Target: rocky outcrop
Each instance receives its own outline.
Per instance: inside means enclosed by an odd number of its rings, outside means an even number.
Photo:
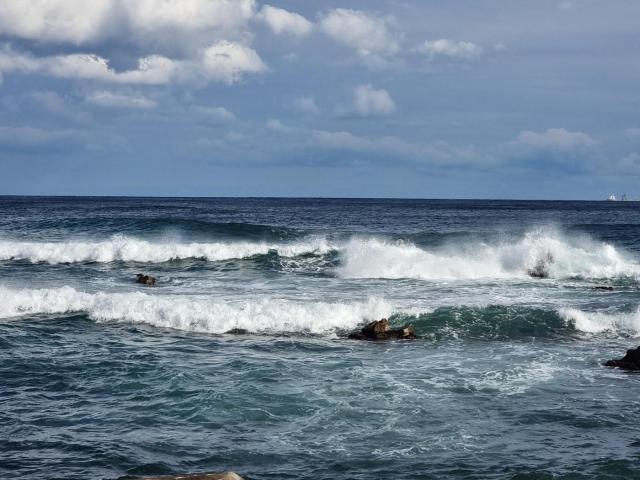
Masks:
[[[415,339],[415,329],[411,324],[398,329],[391,329],[387,319],[381,319],[383,320],[373,321],[367,325],[358,332],[351,333],[348,337],[349,339],[362,340],[380,340],[403,339]]]
[[[626,370],[636,371],[640,370],[640,346],[635,349],[631,349],[627,350],[626,355],[622,359],[616,360],[610,360],[605,363],[606,366],[613,367],[617,367]]]
[[[234,472],[224,472],[222,473],[210,473],[192,474],[178,475],[160,476],[138,477],[133,480],[242,480],[244,479]]]
[[[137,274],[136,275],[136,283],[144,284],[147,285],[154,286],[156,282],[156,278],[155,277],[139,273]]]

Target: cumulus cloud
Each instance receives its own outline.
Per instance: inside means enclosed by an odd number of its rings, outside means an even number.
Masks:
[[[106,108],[122,108],[145,109],[151,109],[157,107],[157,102],[146,97],[138,93],[132,94],[109,92],[111,91],[96,91],[86,96],[86,101],[93,105]]]
[[[286,33],[299,36],[308,35],[312,30],[313,26],[311,22],[301,15],[296,13],[290,12],[286,10],[268,5],[264,5],[255,18],[265,23],[274,33],[279,34]]]
[[[239,36],[244,33],[247,23],[255,15],[255,0],[249,0],[95,0],[87,1],[67,0],[0,1],[0,34],[31,40],[79,44],[94,43],[99,39],[125,37],[128,41],[145,39],[149,37],[164,38],[168,36],[175,42],[175,34],[192,34],[199,31],[206,31],[211,35],[221,37]]]
[[[18,53],[6,47],[0,50],[0,73],[13,72],[38,73],[60,78],[89,80],[125,84],[160,85],[171,83],[175,81],[195,81],[207,83],[211,81],[232,84],[241,80],[246,73],[262,73],[268,69],[254,49],[237,43],[221,41],[202,51],[199,59],[179,61],[156,55],[140,58],[136,69],[121,71],[114,70],[105,58],[90,54],[74,54],[39,57]]]
[[[0,34],[33,40],[42,41],[67,42],[79,44],[94,40],[101,35],[107,24],[106,20],[113,12],[114,0],[95,0],[83,2],[72,0],[35,0],[23,1],[17,0],[0,2]]]
[[[202,63],[205,75],[208,79],[231,84],[241,80],[243,75],[247,73],[262,73],[266,71],[267,67],[258,54],[252,49],[243,45],[226,41],[221,41],[204,50],[202,57]]]
[[[396,105],[388,92],[384,89],[376,89],[370,84],[356,86],[354,90],[353,95],[353,102],[350,113],[363,117],[384,116],[388,116],[394,113],[396,109]]]
[[[312,114],[314,115],[320,113],[320,109],[316,103],[314,97],[310,96],[301,96],[293,99],[291,106],[294,111],[305,114]]]
[[[518,134],[515,144],[541,149],[562,150],[572,150],[578,148],[593,147],[598,143],[588,135],[582,132],[572,132],[562,128],[552,128],[541,133],[530,131],[523,131]]]
[[[391,30],[389,19],[385,17],[375,16],[363,11],[340,8],[327,12],[320,20],[320,27],[324,33],[339,43],[355,50],[361,56],[375,55],[382,56],[389,56],[398,53],[400,49],[397,37]]]
[[[434,41],[426,41],[414,49],[418,52],[427,55],[430,59],[445,58],[464,60],[474,60],[478,58],[482,55],[483,51],[482,47],[470,42],[459,41],[457,42],[447,39],[439,39]]]
[[[124,83],[158,85],[168,83],[176,72],[176,63],[168,58],[157,56],[144,57],[139,60],[137,69],[119,72],[111,68],[107,59],[91,54],[73,54],[42,57],[34,57],[30,55],[15,52],[6,47],[0,51],[0,73],[13,71],[29,73],[39,73],[61,78],[72,78],[90,80],[97,80],[118,83]]]

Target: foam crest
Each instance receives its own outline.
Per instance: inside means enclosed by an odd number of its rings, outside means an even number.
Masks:
[[[629,313],[621,313],[613,314],[602,312],[587,312],[572,308],[564,308],[559,310],[560,316],[566,321],[575,325],[575,329],[585,332],[591,333],[614,332],[627,332],[640,337],[640,310]]]
[[[0,287],[0,319],[39,314],[85,313],[92,319],[98,321],[117,321],[148,324],[153,326],[211,333],[223,333],[235,328],[245,329],[255,333],[295,333],[332,334],[337,330],[354,328],[365,321],[387,317],[394,313],[391,305],[380,298],[371,298],[364,302],[342,303],[314,302],[298,302],[282,299],[266,298],[236,302],[225,302],[199,296],[167,296],[151,295],[139,292],[129,293],[84,293],[69,287],[50,289],[12,289]]]
[[[0,260],[25,260],[35,263],[43,262],[53,264],[83,262],[102,262],[125,261],[151,263],[160,263],[174,260],[195,258],[213,261],[242,258],[265,254],[275,250],[280,256],[291,257],[309,253],[326,253],[333,248],[323,237],[316,237],[295,243],[283,244],[273,244],[262,242],[222,242],[204,243],[152,242],[121,235],[116,235],[105,241],[93,242],[72,241],[60,242],[38,242],[0,241]]]
[[[570,237],[549,229],[537,229],[526,234],[518,240],[492,243],[470,242],[428,250],[404,241],[388,241],[372,238],[352,238],[341,251],[341,265],[337,271],[339,276],[346,278],[414,278],[429,280],[447,280],[493,278],[526,278],[533,270],[552,278],[612,278],[625,276],[637,277],[640,269],[636,262],[610,244],[594,241],[586,236]]]

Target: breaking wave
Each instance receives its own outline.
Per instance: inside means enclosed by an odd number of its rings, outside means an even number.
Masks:
[[[586,332],[592,333],[613,332],[627,332],[636,336],[640,334],[640,309],[633,312],[623,313],[588,312],[573,308],[563,308],[558,313],[568,322],[574,324],[576,329]]]
[[[392,306],[380,298],[371,298],[367,301],[350,303],[308,302],[297,302],[281,299],[266,298],[258,300],[235,302],[224,302],[197,296],[165,296],[151,295],[139,292],[129,293],[84,293],[69,287],[49,289],[25,289],[17,290],[0,287],[0,318],[7,318],[43,314],[54,314],[84,313],[91,319],[97,321],[118,321],[147,324],[158,327],[209,333],[223,333],[233,329],[242,329],[255,333],[292,333],[331,334],[337,330],[352,329],[364,321],[390,316],[392,312]]]
[[[0,287],[0,318],[5,319],[38,315],[84,314],[94,321],[140,323],[157,327],[216,334],[238,329],[260,334],[289,334],[342,335],[376,319],[389,318],[392,325],[397,326],[412,322],[419,337],[433,340],[467,338],[495,340],[564,336],[575,332],[596,333],[608,332],[624,334],[640,335],[640,310],[629,313],[617,313],[587,312],[572,308],[562,308],[557,311],[523,306],[501,306],[471,307],[459,306],[443,307],[433,310],[427,308],[399,310],[384,299],[372,297],[365,301],[348,303],[309,301],[297,301],[275,298],[263,298],[233,302],[228,302],[204,296],[182,295],[153,295],[140,292],[120,293],[86,293],[66,286],[61,288],[41,289],[15,289]]]
[[[437,247],[426,247],[408,241],[369,237],[355,237],[342,241],[333,241],[323,236],[310,236],[291,242],[276,243],[243,241],[228,241],[183,243],[179,241],[150,241],[117,234],[104,241],[31,242],[4,240],[0,241],[0,260],[21,260],[40,263],[112,262],[116,261],[156,263],[187,259],[200,259],[211,262],[247,258],[274,252],[283,258],[337,255],[337,265],[331,261],[322,267],[344,279],[366,278],[442,280],[509,279],[524,279],[531,275],[559,279],[567,278],[598,279],[627,277],[635,279],[640,276],[640,264],[625,252],[608,243],[596,241],[587,236],[568,235],[549,229],[540,228],[529,232],[517,238],[489,241],[460,241]]]
[[[428,280],[447,280],[493,278],[509,279],[527,277],[534,271],[551,278],[600,278],[637,277],[640,272],[639,264],[609,243],[597,242],[586,236],[570,237],[549,229],[538,229],[527,233],[516,241],[492,242],[466,242],[429,250],[405,241],[388,241],[372,238],[352,238],[340,251],[341,264],[337,273],[343,278],[412,278]]]
[[[212,261],[246,258],[275,251],[281,256],[290,257],[306,254],[322,254],[331,251],[333,247],[323,237],[316,237],[293,243],[239,242],[184,243],[172,242],[152,242],[121,235],[116,235],[105,241],[91,242],[86,241],[44,242],[0,241],[0,260],[25,260],[35,263],[43,262],[51,264],[85,262],[108,262],[121,261],[151,263],[161,263],[174,260],[191,259],[201,259]]]

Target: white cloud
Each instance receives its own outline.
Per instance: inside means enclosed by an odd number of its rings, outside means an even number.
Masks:
[[[244,33],[248,22],[255,14],[255,0],[95,0],[88,1],[68,0],[9,0],[0,2],[0,34],[38,41],[61,42],[80,44],[95,42],[100,39],[125,37],[129,42],[152,37],[159,39],[170,38],[175,42],[175,35],[205,31],[210,35],[209,39],[237,37]]]
[[[202,57],[203,70],[207,79],[218,81],[231,84],[241,80],[244,74],[249,73],[262,73],[266,71],[267,67],[257,53],[252,49],[243,45],[226,41],[221,41],[204,50]]]
[[[194,81],[207,83],[211,81],[232,84],[241,80],[246,73],[262,73],[268,69],[256,52],[250,48],[240,44],[221,41],[202,51],[199,59],[178,61],[156,55],[141,58],[136,69],[118,72],[111,68],[107,59],[93,54],[74,54],[38,57],[17,53],[6,47],[0,50],[0,74],[8,72],[38,73],[60,78],[90,80],[123,84],[161,85],[179,81],[184,82]]]
[[[518,134],[515,144],[527,147],[531,147],[539,149],[562,150],[571,150],[579,148],[592,147],[598,143],[588,135],[582,132],[572,132],[562,128],[552,128],[541,133],[530,131],[523,131]]]
[[[41,41],[68,42],[78,44],[93,40],[102,34],[107,18],[113,14],[114,0],[95,0],[87,1],[67,0],[8,0],[0,2],[0,34]]]
[[[216,122],[231,122],[235,121],[236,117],[232,112],[223,107],[197,106],[193,106],[191,110],[212,120]]]
[[[301,15],[268,5],[264,5],[256,18],[267,24],[273,32],[277,34],[288,33],[294,35],[303,36],[310,33],[313,27],[311,22]]]
[[[138,93],[134,94],[115,93],[108,91],[96,91],[86,96],[86,101],[91,104],[96,106],[108,108],[123,108],[146,109],[151,109],[157,107],[157,102],[146,97]]]
[[[474,43],[461,41],[457,42],[447,39],[440,39],[433,41],[426,41],[415,49],[418,52],[426,55],[431,59],[435,59],[439,57],[445,57],[454,59],[469,60],[473,60],[478,58],[483,54],[483,49]]]
[[[393,100],[387,91],[383,89],[374,89],[372,85],[368,84],[366,85],[360,85],[355,88],[352,109],[352,113],[363,117],[380,116],[388,116],[395,112],[396,106]]]
[[[314,98],[311,96],[305,96],[299,97],[293,99],[292,103],[292,107],[294,111],[301,113],[308,114],[316,114],[320,113],[320,109],[317,105]]]
[[[96,55],[86,54],[76,54],[49,56],[40,58],[15,52],[5,47],[0,52],[0,73],[16,71],[30,73],[41,73],[60,78],[69,78],[104,81],[117,83],[148,84],[153,85],[169,83],[176,70],[176,63],[168,58],[157,56],[146,57],[139,60],[138,69],[121,72],[117,72],[110,67],[108,60]]]
[[[362,11],[339,8],[330,11],[320,19],[320,26],[323,31],[337,42],[357,51],[359,55],[366,56],[370,55],[387,56],[396,54],[400,49],[396,36],[391,31],[389,18],[374,16]]]
[[[191,32],[202,30],[213,30],[219,34],[232,35],[244,29],[247,23],[253,16],[255,12],[255,0],[136,0],[123,2],[124,11],[134,31],[139,31],[145,33],[153,33],[164,30]]]

